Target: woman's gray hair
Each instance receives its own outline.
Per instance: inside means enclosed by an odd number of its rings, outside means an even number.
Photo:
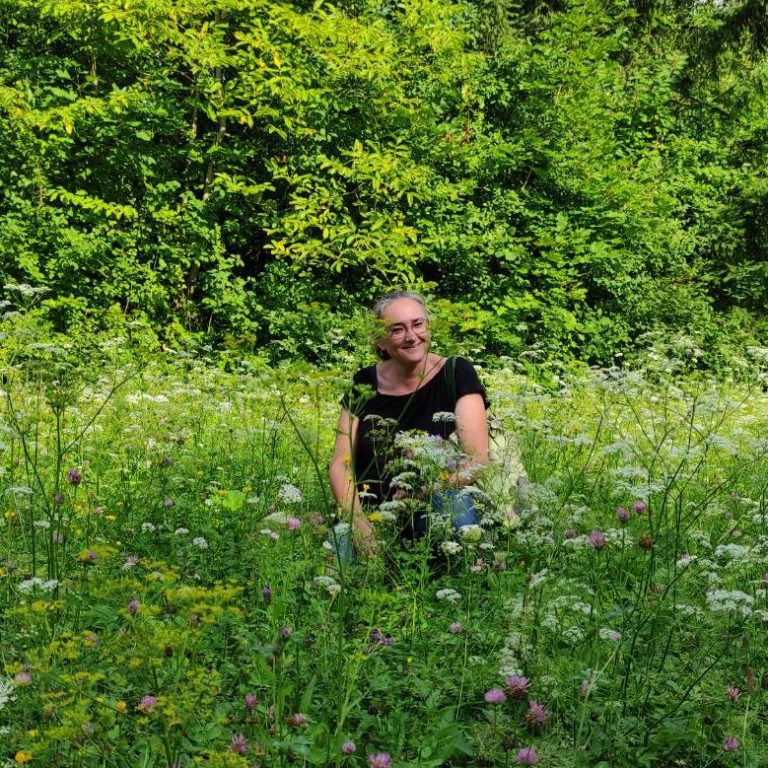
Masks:
[[[382,320],[387,307],[393,302],[400,299],[409,299],[420,305],[424,311],[426,317],[429,319],[429,315],[426,304],[426,299],[420,294],[416,292],[403,290],[399,290],[389,292],[379,298],[373,306],[371,311],[376,320]],[[384,360],[389,359],[389,354],[383,349],[379,347],[376,343],[380,330],[380,325],[374,329],[373,342],[374,349],[379,359]]]
[[[428,316],[425,298],[420,293],[409,291],[393,291],[386,294],[377,301],[372,308],[372,312],[377,319],[382,319],[384,312],[389,305],[393,302],[400,299],[409,299],[414,301],[420,305],[424,310],[425,314]]]

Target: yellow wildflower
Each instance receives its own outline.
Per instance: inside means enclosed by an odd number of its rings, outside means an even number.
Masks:
[[[120,714],[124,714],[127,710],[127,703],[123,700],[118,700],[115,705],[116,711]]]
[[[15,762],[18,764],[24,764],[28,763],[32,761],[33,757],[32,753],[25,751],[21,750],[16,753],[15,758]]]

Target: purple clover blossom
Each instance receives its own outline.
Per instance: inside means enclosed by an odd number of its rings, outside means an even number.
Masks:
[[[346,755],[353,754],[356,750],[356,745],[353,741],[349,740],[344,742],[341,746],[341,752]]]
[[[19,686],[23,686],[30,685],[32,681],[32,676],[27,672],[23,671],[15,674],[13,680],[14,685]]]
[[[520,765],[537,765],[538,761],[538,755],[536,751],[533,747],[524,747],[517,752],[516,757],[516,762]]]
[[[134,598],[129,601],[127,607],[128,613],[133,616],[137,615],[139,613],[141,606],[139,600]]]
[[[287,526],[289,530],[293,531],[298,530],[301,526],[301,520],[296,517],[289,517],[287,521]]]
[[[298,712],[293,714],[288,718],[288,722],[291,727],[297,728],[306,728],[309,724],[307,716],[304,713]]]
[[[157,698],[152,695],[144,695],[137,706],[137,710],[143,713],[151,713],[155,708],[157,704]]]
[[[269,585],[263,587],[262,591],[262,595],[265,605],[270,605],[272,598],[272,591]]]
[[[638,514],[642,514],[646,511],[647,507],[646,503],[642,501],[635,501],[633,504],[633,510]]]
[[[463,624],[459,621],[455,621],[450,624],[449,628],[449,632],[453,634],[460,634],[464,628]]]
[[[513,699],[523,698],[527,692],[530,686],[530,681],[527,677],[516,675],[512,675],[507,677],[505,681],[507,687],[506,692],[509,697]]]
[[[596,529],[591,531],[587,538],[587,545],[594,549],[599,550],[605,547],[607,542],[603,533],[599,530]]]
[[[725,741],[723,745],[723,751],[728,752],[734,752],[739,750],[740,746],[738,739],[734,736],[729,736]]]
[[[544,706],[535,700],[529,700],[528,705],[528,711],[525,716],[526,723],[532,728],[536,729],[543,728],[548,718],[548,714]]]
[[[485,701],[490,704],[501,703],[506,701],[506,696],[503,690],[497,688],[493,688],[485,692],[484,697]]]
[[[165,498],[163,501],[163,506],[166,508],[171,508],[175,505],[175,501],[171,498]]]
[[[73,467],[68,471],[67,476],[68,481],[71,485],[78,486],[82,481],[82,472],[78,467]]]
[[[629,520],[629,513],[626,508],[622,507],[618,507],[615,513],[617,518],[620,522],[625,523]]]
[[[375,753],[368,755],[368,762],[369,768],[392,768],[392,759],[389,753],[384,752],[380,753]]]
[[[729,683],[726,688],[726,695],[728,699],[732,702],[736,702],[741,697],[741,693],[739,688]]]
[[[258,700],[256,694],[252,693],[249,693],[244,696],[244,704],[247,710],[253,710],[257,706]]]
[[[247,753],[248,747],[247,738],[242,734],[236,733],[231,736],[230,747],[231,751],[237,754],[242,755]]]

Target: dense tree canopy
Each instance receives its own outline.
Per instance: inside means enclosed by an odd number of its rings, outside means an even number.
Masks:
[[[272,344],[276,354],[322,354],[327,345],[349,339],[353,309],[389,284],[422,286],[444,300],[457,327],[490,352],[514,353],[533,343],[603,363],[659,332],[685,334],[702,346],[721,346],[729,335],[759,340],[768,292],[767,15],[760,1],[620,0],[406,0],[400,4],[349,0],[337,4],[256,0],[0,0],[0,278],[4,284],[27,283],[50,288],[44,311],[63,327],[89,314],[105,322],[141,314],[168,335],[194,331],[248,345]]]

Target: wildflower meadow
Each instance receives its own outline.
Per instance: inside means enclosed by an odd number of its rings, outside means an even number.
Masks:
[[[768,649],[768,396],[760,383],[720,383],[653,372],[598,371],[533,377],[510,360],[482,372],[493,406],[496,459],[471,492],[482,512],[479,523],[454,530],[435,508],[429,534],[410,546],[396,541],[392,521],[413,503],[408,491],[426,484],[438,490],[455,458],[455,446],[410,435],[400,453],[398,502],[371,513],[382,547],[375,557],[357,557],[342,546],[348,522],[338,516],[325,480],[339,402],[350,373],[297,365],[274,370],[254,360],[228,365],[179,355],[128,362],[105,354],[103,362],[78,371],[17,359],[4,372],[0,421],[0,765],[54,768],[162,768],[314,765],[368,768],[462,766],[762,766],[767,764]]]

